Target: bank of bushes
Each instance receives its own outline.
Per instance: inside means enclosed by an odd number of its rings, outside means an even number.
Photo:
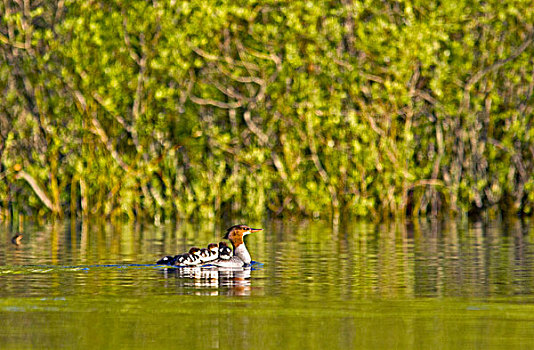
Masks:
[[[48,1],[33,3],[8,0],[0,3],[0,92],[0,209],[4,218],[14,213],[37,216],[74,214],[154,219],[233,216],[260,217],[267,215],[354,216],[422,215],[455,212],[476,214],[486,210],[531,214],[534,202],[534,135],[533,124],[534,52],[531,1],[329,1],[319,2],[287,1]]]

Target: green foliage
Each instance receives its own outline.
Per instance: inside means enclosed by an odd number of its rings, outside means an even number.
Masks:
[[[201,1],[116,1],[46,2],[24,7],[18,2],[5,1],[0,6],[0,87],[3,97],[0,107],[0,205],[4,213],[13,206],[28,214],[79,212],[85,215],[127,216],[132,218],[211,217],[224,215],[258,217],[268,214],[338,215],[342,212],[362,216],[478,211],[493,208],[515,213],[532,213],[534,201],[533,61],[534,12],[530,11],[530,2],[416,1],[385,2],[353,1],[330,2],[220,1],[217,5]]]

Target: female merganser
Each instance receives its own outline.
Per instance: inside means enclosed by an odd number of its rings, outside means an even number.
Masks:
[[[214,243],[209,244],[207,249],[201,249],[194,247],[190,249],[188,253],[172,256],[167,256],[157,261],[157,264],[165,265],[184,266],[193,266],[205,263],[216,266],[225,267],[243,267],[250,266],[251,261],[251,257],[244,243],[244,236],[254,232],[260,231],[263,229],[258,229],[243,225],[235,225],[228,228],[224,238],[229,239],[233,247],[233,255],[231,250],[225,242],[220,242],[218,246]]]
[[[244,242],[244,236],[245,236],[253,232],[261,231],[262,229],[251,228],[251,227],[244,225],[236,225],[227,229],[226,235],[224,237],[225,239],[229,239],[233,247],[233,256],[229,259],[219,259],[213,262],[212,261],[212,265],[224,267],[244,267],[249,266],[251,262],[251,258],[250,254],[247,249]]]

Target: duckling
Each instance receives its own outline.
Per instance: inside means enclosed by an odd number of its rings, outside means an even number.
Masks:
[[[202,248],[200,251],[200,258],[202,263],[204,263],[212,261],[217,259],[218,257],[218,249],[217,244],[214,243],[210,243],[207,248]]]
[[[158,260],[156,264],[161,265],[174,265],[175,261],[175,257],[171,256],[166,256],[159,260]]]
[[[225,242],[220,242],[219,245],[218,251],[218,255],[220,260],[227,260],[231,259],[232,255],[232,251]]]
[[[185,256],[184,261],[182,266],[192,266],[197,265],[201,263],[200,254],[200,249],[196,247],[191,247],[188,253],[184,254]]]
[[[186,254],[181,254],[174,256],[174,265],[179,266],[184,266],[184,264],[187,258],[187,254],[189,253],[184,253]]]
[[[215,258],[212,259],[215,260],[218,256],[218,244],[214,243],[209,243],[207,247],[210,252],[210,255]]]

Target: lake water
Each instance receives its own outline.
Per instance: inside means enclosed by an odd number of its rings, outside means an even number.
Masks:
[[[247,246],[256,263],[251,271],[228,273],[164,268],[153,263],[161,256],[185,251],[191,245],[203,246],[220,240],[226,225],[188,224],[153,226],[86,223],[63,223],[44,226],[22,225],[23,238],[19,247],[10,242],[16,230],[0,222],[0,349],[366,349],[529,349],[534,348],[534,226],[530,221],[510,220],[475,223],[449,220],[445,222],[420,221],[376,225],[356,222],[334,227],[325,222],[303,221],[274,221],[250,224],[265,230],[247,237]]]

